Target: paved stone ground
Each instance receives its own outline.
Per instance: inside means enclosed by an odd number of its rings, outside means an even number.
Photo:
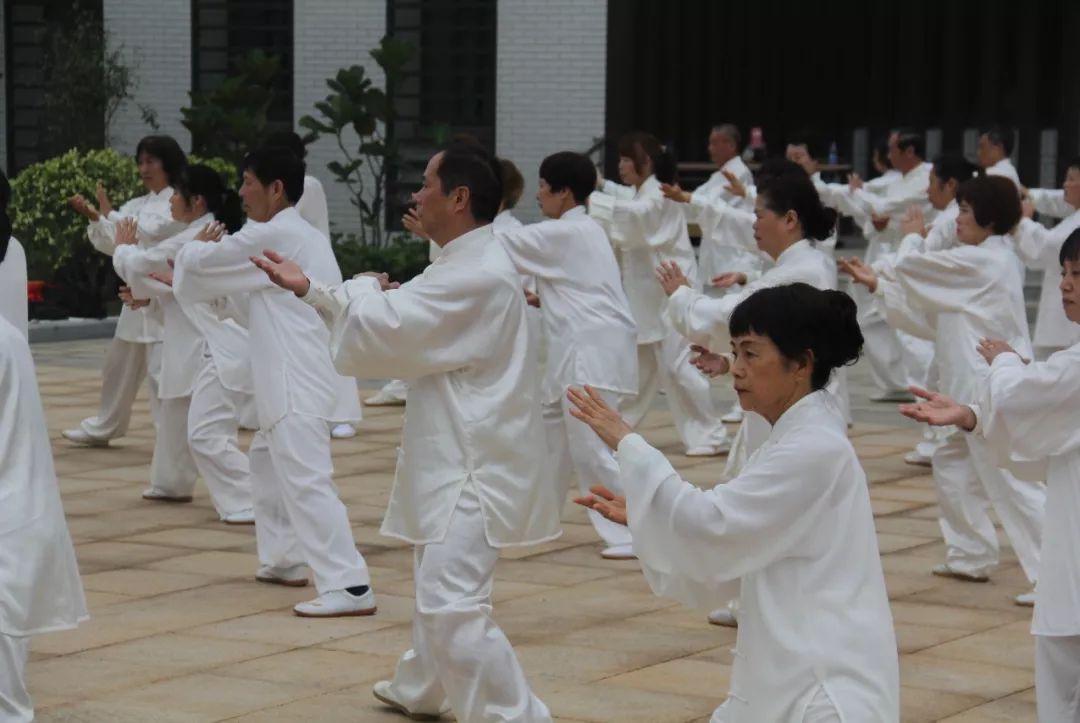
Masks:
[[[374,618],[313,621],[293,617],[288,608],[313,592],[255,584],[254,530],[219,524],[200,482],[194,504],[177,506],[142,501],[152,446],[147,401],[139,397],[131,435],[102,450],[74,449],[58,433],[96,409],[104,341],[39,344],[34,349],[66,509],[93,618],[75,631],[36,637],[28,673],[41,722],[155,723],[320,721],[328,723],[398,721],[370,696],[371,682],[391,675],[396,658],[408,645],[412,607],[411,549],[377,533],[390,488],[401,419],[401,410],[369,411],[357,438],[333,443],[337,481],[351,517],[357,543],[371,566],[380,609]],[[568,506],[562,539],[504,555],[497,574],[495,615],[513,642],[534,688],[561,721],[639,721],[646,723],[705,721],[726,692],[734,631],[707,625],[703,613],[652,596],[633,562],[607,563],[582,511]],[[943,556],[932,482],[926,471],[901,462],[918,435],[888,408],[857,400],[853,438],[868,475],[885,571],[902,655],[903,720],[964,723],[1035,720],[1029,611],[1012,605],[1011,596],[1024,590],[1024,580],[1010,549],[1004,547],[1004,563],[989,584],[973,585],[931,577],[928,569]],[[666,452],[687,479],[702,486],[715,483],[723,461],[686,459],[661,407],[646,419],[644,435]],[[853,399],[866,399],[864,369],[853,369]]]

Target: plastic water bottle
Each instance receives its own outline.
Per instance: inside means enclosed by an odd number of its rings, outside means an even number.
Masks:
[[[838,152],[837,145],[835,141],[831,143],[828,151],[827,162],[830,165],[837,165],[839,161],[839,157]]]

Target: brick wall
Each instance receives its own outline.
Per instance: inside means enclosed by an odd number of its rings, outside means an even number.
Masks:
[[[375,63],[368,53],[377,46],[386,29],[386,0],[308,0],[302,13],[298,4],[294,22],[295,75],[294,80],[294,116],[297,121],[304,115],[315,115],[314,103],[323,100],[329,92],[324,81],[335,74],[338,69],[356,64],[364,66],[380,85],[383,81]],[[332,231],[354,231],[359,224],[358,213],[349,201],[349,194],[343,184],[336,183],[326,167],[328,161],[343,159],[334,139],[325,139],[308,146],[307,169],[322,181],[327,193]]]
[[[525,192],[515,214],[524,221],[539,220],[540,215],[534,200],[539,164],[546,155],[559,150],[586,151],[592,144],[593,138],[603,136],[605,117],[607,18],[607,2],[603,0],[551,0],[542,3],[531,0],[498,0],[496,112],[496,152],[518,164],[526,181]]]
[[[191,84],[191,2],[184,1],[164,2],[160,0],[103,0],[104,25],[111,47],[122,47],[126,61],[133,70],[138,83],[134,91],[134,102],[125,103],[114,117],[109,140],[111,146],[124,153],[132,153],[139,139],[153,131],[143,122],[139,104],[144,105],[156,111],[161,133],[173,135],[184,149],[190,148],[190,135],[180,123],[180,108],[188,104]]]

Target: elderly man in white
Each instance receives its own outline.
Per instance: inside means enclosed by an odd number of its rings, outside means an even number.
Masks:
[[[547,707],[533,694],[509,642],[490,615],[494,569],[500,549],[552,540],[560,534],[560,499],[546,456],[538,397],[536,360],[530,345],[520,278],[504,247],[496,242],[490,225],[500,203],[501,185],[495,161],[478,147],[455,145],[429,160],[421,189],[415,196],[419,219],[443,254],[420,276],[397,289],[382,275],[360,277],[331,288],[308,279],[301,265],[283,261],[273,250],[254,260],[274,281],[316,308],[331,329],[330,351],[338,371],[360,377],[398,376],[409,382],[406,420],[394,487],[381,532],[415,544],[416,609],[413,624],[413,648],[402,656],[393,680],[376,683],[374,697],[410,717],[436,716],[451,709],[459,721],[551,721]]]

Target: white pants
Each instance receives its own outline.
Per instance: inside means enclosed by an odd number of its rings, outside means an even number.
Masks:
[[[688,363],[691,356],[690,344],[679,334],[672,329],[662,341],[638,345],[639,391],[638,396],[625,400],[621,410],[630,427],[637,427],[647,414],[660,387],[665,391],[675,425],[682,441],[687,448],[724,445],[728,439],[728,434],[712,401],[709,380]]]
[[[543,410],[548,449],[557,473],[557,478],[563,486],[561,499],[565,500],[570,478],[576,474],[579,492],[584,496],[592,485],[602,485],[619,494],[623,493],[619,479],[619,468],[613,452],[589,426],[570,415],[571,402],[564,396],[561,401],[545,404]],[[628,527],[615,523],[590,509],[588,515],[598,534],[608,546],[627,545],[631,543],[631,535]],[[611,407],[617,408],[619,395],[609,391],[596,390]]]
[[[82,420],[81,429],[94,438],[111,439],[123,436],[129,428],[132,407],[140,386],[149,373],[149,394],[152,413],[156,416],[158,393],[158,381],[160,377],[160,344],[134,343],[121,340],[113,337],[105,358],[102,373],[103,381],[98,415]]]
[[[151,487],[177,497],[190,496],[194,489],[198,472],[195,461],[192,456],[188,441],[188,419],[191,396],[159,400],[155,426],[154,450],[151,463],[150,480]]]
[[[30,637],[15,637],[0,633],[0,720],[4,723],[28,723],[34,720],[34,712],[31,698],[25,683],[25,673],[29,652]]]
[[[199,472],[206,484],[213,503],[221,517],[253,508],[249,458],[240,450],[238,437],[240,405],[249,395],[233,392],[224,387],[213,359],[210,355],[204,355],[201,368],[196,378],[187,418],[187,432],[190,451]]]
[[[879,392],[885,394],[906,391],[908,378],[904,363],[903,349],[897,336],[897,332],[882,319],[867,320],[860,318],[860,324],[864,339],[863,352],[869,363],[871,379],[874,386]]]
[[[392,695],[414,713],[437,713],[447,700],[458,721],[469,723],[512,721],[518,723],[551,722],[549,710],[532,692],[508,639],[492,618],[491,593],[498,550],[487,543],[479,500],[470,485],[465,485],[442,542],[415,547],[416,608],[413,623],[413,647],[400,658],[392,684]]]
[[[985,441],[975,435],[957,432],[950,435],[934,453],[932,462],[941,513],[940,523],[946,546],[946,561],[953,569],[971,574],[988,574],[998,563],[998,540],[987,507],[993,505],[1028,580],[1034,584],[1037,579],[1045,498],[1045,484],[1020,480],[1010,473],[995,466],[993,456]]]
[[[290,413],[268,430],[261,430],[256,433],[250,449],[250,458],[258,556],[260,564],[278,567],[290,567],[304,563],[310,567],[319,593],[370,584],[370,577],[365,561],[356,548],[345,506],[339,498],[333,480],[329,432],[325,419]]]
[[[1035,635],[1035,690],[1039,723],[1080,723],[1080,636],[1049,636]]]

